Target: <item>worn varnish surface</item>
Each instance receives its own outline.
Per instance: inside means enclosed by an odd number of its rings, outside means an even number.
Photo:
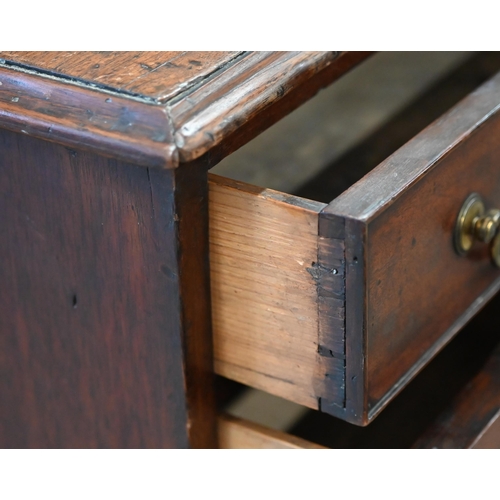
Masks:
[[[486,248],[479,245],[466,259],[454,253],[452,233],[458,211],[468,194],[475,191],[484,196],[488,206],[500,206],[500,174],[496,159],[500,152],[497,138],[500,131],[500,119],[497,113],[500,102],[500,77],[498,75],[425,130],[327,207],[325,214],[335,214],[345,221],[346,243],[347,286],[346,290],[347,380],[355,382],[353,395],[347,386],[347,400],[358,416],[367,411],[363,420],[374,416],[407,382],[451,337],[500,285],[499,272],[490,263]],[[351,363],[360,363],[353,370]],[[350,281],[349,275],[358,277]]]
[[[318,242],[318,213],[325,205],[210,175],[209,191],[210,209],[210,253],[215,369],[219,374],[313,408],[320,408],[322,397],[342,406],[344,397],[343,280],[343,246],[341,240],[324,248],[325,242]],[[322,245],[321,260],[317,259]]]
[[[85,153],[4,130],[0,135],[0,202],[2,217],[0,223],[0,402],[0,442],[2,447],[116,447],[216,447],[215,419],[211,390],[211,351],[206,242],[206,181],[197,169],[177,177],[173,171],[155,171]],[[197,206],[186,203],[196,198]]]
[[[42,72],[104,88],[160,102],[170,99],[207,78],[211,74],[231,63],[244,53],[235,51],[213,52],[187,51],[183,52],[167,51],[131,51],[99,52],[51,51],[49,52],[0,52],[0,59],[11,61]]]
[[[1,397],[8,411],[2,412],[2,443],[7,447],[210,447],[216,445],[214,406],[211,390],[212,358],[208,258],[206,170],[224,156],[282,117],[369,54],[330,53],[208,53],[191,60],[189,54],[99,54],[5,54],[0,62],[0,125],[2,131],[4,228],[2,238],[2,379]],[[318,360],[318,310],[313,308],[315,342],[309,354],[316,362],[309,367],[307,394],[312,403],[327,377],[339,377],[338,387],[343,391],[343,358],[336,373],[331,360],[326,374]],[[332,341],[332,353],[341,350],[342,342]]]
[[[173,137],[166,124],[166,118],[162,109],[156,106],[148,105],[118,96],[106,94],[90,89],[70,86],[63,82],[42,78],[38,76],[0,68],[0,125],[5,128],[52,142],[57,142],[73,148],[89,150],[124,161],[144,166],[161,168],[168,164],[176,164],[178,156],[173,144]]]
[[[17,53],[0,53],[0,97],[5,111],[0,114],[0,126],[71,146],[82,136],[81,147],[91,149],[99,147],[102,154],[122,157],[124,148],[136,164],[163,168],[176,168],[180,163],[190,162],[210,152],[205,164],[209,167],[274,123],[370,54],[365,53],[314,52],[126,53]],[[53,85],[59,90],[54,94],[47,88]],[[9,81],[7,88],[3,84],[4,79]]]
[[[218,421],[219,447],[225,449],[323,449],[324,447],[294,436],[282,432],[267,428],[261,425],[248,421],[227,415],[220,415]]]
[[[188,98],[180,100],[172,104],[170,111],[175,128],[175,140],[182,161],[189,161],[199,156],[215,146],[220,146],[214,155],[219,160],[272,124],[310,98],[322,87],[336,79],[366,57],[369,53],[297,52],[254,52],[243,58],[236,64],[193,91]]]
[[[447,410],[442,413],[426,430],[413,446],[417,448],[500,448],[500,345],[493,353],[482,369],[452,402]]]

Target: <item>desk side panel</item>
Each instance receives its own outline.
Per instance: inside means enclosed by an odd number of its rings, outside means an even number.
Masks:
[[[189,320],[189,307],[181,306],[183,266],[179,264],[179,231],[175,174],[171,171],[155,172],[153,177],[147,169],[70,149],[9,131],[0,131],[0,358],[0,446],[26,448],[89,448],[180,447],[210,445],[215,435],[202,442],[190,440],[198,421],[190,421],[189,397],[186,393],[185,371],[188,365],[183,344],[183,323]]]

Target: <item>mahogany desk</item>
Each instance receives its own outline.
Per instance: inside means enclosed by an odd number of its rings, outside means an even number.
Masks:
[[[215,372],[360,425],[366,425],[498,290],[500,273],[489,263],[487,246],[476,246],[471,258],[458,255],[452,247],[453,230],[459,208],[470,191],[480,192],[488,207],[500,206],[500,170],[491,160],[498,155],[500,77],[496,77],[465,99],[329,205],[216,177],[210,179],[210,214],[207,170],[367,57],[368,53],[137,52],[113,53],[0,53],[1,298],[0,331],[1,406],[0,444],[5,447],[214,447],[218,446],[212,378]],[[434,271],[419,279],[423,261]],[[441,300],[440,308],[429,296],[429,286]],[[433,255],[423,255],[432,239]],[[393,254],[404,255],[392,266]],[[263,261],[272,255],[272,269]]]

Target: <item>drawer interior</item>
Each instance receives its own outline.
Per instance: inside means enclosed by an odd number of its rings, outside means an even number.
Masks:
[[[318,239],[319,215],[328,203],[365,175],[383,160],[500,69],[500,57],[496,54],[457,54],[432,63],[427,73],[421,67],[417,68],[421,81],[402,97],[393,90],[385,90],[388,95],[398,94],[396,101],[383,106],[385,113],[371,109],[367,95],[373,89],[377,101],[377,85],[369,85],[370,64],[382,69],[385,78],[391,79],[391,63],[394,79],[419,64],[410,55],[392,59],[392,55],[382,54],[382,61],[375,56],[338,82],[316,101],[290,115],[289,123],[280,123],[213,169],[209,179],[210,199],[210,246],[215,367],[218,374],[311,408],[341,415],[336,409],[345,407],[346,384],[352,383],[346,375],[345,308],[344,242],[342,238]],[[328,100],[339,103],[361,100],[358,118],[351,118],[350,124],[359,122],[343,140],[337,140],[345,120],[339,107],[332,106],[326,113]],[[261,188],[238,179],[255,182],[275,188]],[[347,90],[357,89],[359,93],[349,97]]]

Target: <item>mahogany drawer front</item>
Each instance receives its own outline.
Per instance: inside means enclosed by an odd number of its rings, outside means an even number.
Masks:
[[[500,119],[497,111],[500,105],[500,76],[496,76],[436,121],[344,193],[327,205],[213,176],[210,180],[210,253],[215,369],[221,375],[365,426],[446,343],[500,286],[500,273],[490,262],[486,245],[477,245],[467,257],[457,255],[453,245],[454,226],[462,203],[471,192],[478,192],[490,207],[500,207]]]

